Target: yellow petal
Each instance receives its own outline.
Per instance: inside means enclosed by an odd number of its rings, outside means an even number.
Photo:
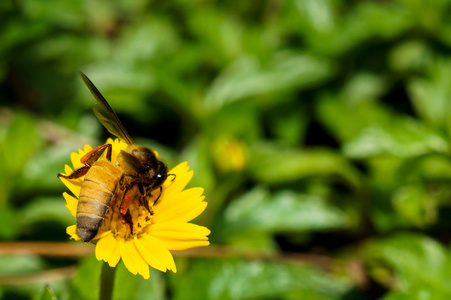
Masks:
[[[205,227],[194,224],[188,223],[181,223],[170,222],[166,223],[156,224],[149,226],[149,230],[145,230],[148,234],[157,238],[164,244],[168,250],[184,250],[196,247],[206,246],[210,245],[209,244],[207,235],[211,234],[209,229]]]
[[[165,210],[156,209],[155,214],[152,220],[155,223],[160,223],[172,221],[175,222],[188,222],[190,221],[199,215],[206,209],[207,203],[202,201],[204,198],[204,196],[200,197],[196,197],[188,198],[184,199],[183,193],[190,191],[191,189],[178,194],[182,196],[180,196],[180,203],[169,208]]]
[[[173,193],[164,197],[163,198],[163,194],[155,207],[156,211],[163,211],[168,209],[172,209],[176,206],[181,205],[184,203],[191,205],[197,202],[201,202],[204,198],[202,195],[205,189],[198,187],[175,193]]]
[[[174,193],[178,193],[183,190],[192,178],[194,173],[193,170],[189,171],[189,167],[187,162],[182,162],[167,173],[169,174],[173,174],[177,177],[169,176],[165,182],[162,187],[163,188],[163,192],[161,196],[163,198],[168,196]]]
[[[161,271],[171,270],[176,273],[176,267],[171,253],[167,249],[163,243],[156,238],[146,234],[142,234],[139,238],[135,238],[135,243],[143,256],[148,263],[153,267]],[[160,266],[163,265],[163,267]]]
[[[138,251],[133,240],[127,240],[119,239],[119,247],[122,259],[127,269],[133,274],[141,274],[146,280],[150,277],[147,263],[146,262]],[[146,271],[147,268],[147,273]]]
[[[83,150],[84,151],[80,150],[79,151],[81,157],[85,155],[87,153],[93,149],[93,147],[91,145],[87,144],[85,144]]]
[[[70,180],[60,177],[60,179],[67,188],[71,191],[74,196],[78,198],[78,196],[79,196],[82,184],[82,181],[76,180]]]
[[[109,262],[113,254],[118,246],[118,244],[114,236],[110,233],[98,241],[95,248],[95,255],[97,259],[98,260],[102,260],[106,262]]]
[[[131,239],[129,243],[131,248],[133,248],[133,252],[129,252],[131,253],[135,253],[133,255],[135,259],[139,261],[138,268],[139,266],[138,274],[140,274],[142,275],[144,279],[148,279],[150,276],[149,270],[149,266],[142,255],[139,251],[136,244],[135,239],[132,240]]]
[[[83,165],[81,162],[81,159],[85,154],[93,149],[92,146],[88,145],[84,145],[84,150],[79,149],[78,153],[72,152],[71,155],[71,161],[74,168],[74,169],[78,169],[84,166]]]
[[[66,175],[66,176],[71,174],[73,173],[73,169],[68,165],[66,164],[64,168],[65,169],[65,173],[62,174],[65,175]]]
[[[119,244],[116,238],[116,246],[109,259],[108,263],[110,267],[115,267],[118,263],[121,257],[120,250],[118,244]]]
[[[106,236],[112,233],[111,232],[110,230],[105,231],[105,229],[101,230],[99,230],[97,234],[92,240],[93,241],[98,240],[96,239],[101,239]]]
[[[63,195],[66,201],[66,206],[69,211],[73,217],[76,217],[77,208],[78,204],[78,200],[72,196],[71,197],[68,193],[64,192]]]
[[[118,239],[119,250],[123,259],[125,265],[130,272],[135,275],[137,274],[137,270],[134,267],[129,261],[129,258],[124,259],[124,255],[126,252],[125,244],[125,240],[123,239]]]
[[[163,238],[181,240],[208,240],[207,236],[210,234],[210,230],[206,227],[190,223],[172,222],[163,223],[155,224],[148,226],[149,229],[145,231],[151,235],[158,238]]]
[[[147,263],[153,268],[159,270],[163,272],[166,272],[167,268],[163,262],[158,259],[158,257],[156,257],[152,251],[149,251],[148,247],[142,243],[142,239],[135,236],[134,239],[135,244],[138,250],[141,254]],[[152,249],[152,247],[149,248]]]
[[[83,182],[84,176],[81,177],[76,179],[74,179],[66,180],[72,184],[81,186],[82,182]],[[73,169],[70,166],[66,165],[65,166],[65,172],[61,174],[68,176],[66,175],[71,175],[73,173]],[[61,177],[60,179],[62,179]]]
[[[128,149],[129,145],[124,142],[120,141],[119,139],[115,139],[114,141],[110,138],[108,138],[105,144],[111,144],[112,146],[112,162],[115,163],[117,162],[117,157],[121,150],[125,150],[124,151]]]
[[[188,222],[192,220],[198,216],[206,209],[207,205],[207,203],[206,202],[202,202],[198,205],[189,210],[186,210],[184,213],[179,215],[178,217],[174,218],[171,219],[172,222]]]
[[[73,152],[72,151],[70,158],[72,165],[74,169],[78,169],[82,167],[83,167],[83,165],[80,160],[82,156],[77,153]]]
[[[159,238],[160,240],[165,246],[168,250],[185,250],[198,247],[202,247],[210,245],[210,243],[207,239],[207,241],[200,241],[195,240],[187,241],[175,240],[163,238]]]
[[[66,233],[73,239],[77,241],[82,239],[78,236],[77,229],[76,225],[71,225],[66,228]]]

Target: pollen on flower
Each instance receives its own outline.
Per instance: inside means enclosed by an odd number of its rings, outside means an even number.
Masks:
[[[153,205],[151,204],[149,210],[135,198],[134,198],[128,209],[128,214],[125,215],[121,213],[121,203],[117,202],[112,204],[105,218],[105,221],[100,230],[101,232],[110,231],[114,234],[123,238],[129,238],[135,235],[141,234],[143,229],[152,224],[151,219],[153,212]],[[151,196],[147,201],[153,203],[155,196]]]
[[[111,266],[116,266],[121,258],[128,270],[134,274],[140,274],[145,278],[149,278],[149,266],[164,272],[168,270],[176,271],[176,267],[172,256],[169,250],[180,250],[209,245],[208,236],[210,232],[206,227],[188,223],[202,213],[208,204],[204,201],[203,188],[184,189],[193,176],[193,171],[189,171],[189,165],[185,161],[168,172],[174,175],[163,183],[161,192],[157,189],[144,196],[134,190],[130,192],[132,199],[124,214],[121,197],[114,197],[102,224],[97,234],[91,241],[96,244],[96,259],[105,261]],[[64,193],[67,205],[66,206],[74,217],[76,218],[80,192],[83,188],[84,176],[77,179],[69,179],[61,178],[63,182],[70,190],[74,196]],[[119,152],[126,149],[130,146],[118,140],[107,139],[107,144],[112,144],[111,164],[117,168],[121,167],[117,162]],[[91,146],[87,145],[84,149],[71,155],[73,169],[66,165],[65,171],[67,175],[83,166],[79,159],[92,150]],[[80,240],[77,231],[77,224],[67,227],[67,232],[74,240]],[[98,161],[103,161],[107,158],[101,157]]]

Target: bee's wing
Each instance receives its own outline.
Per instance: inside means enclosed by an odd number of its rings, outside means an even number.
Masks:
[[[130,136],[127,132],[119,119],[116,114],[103,96],[90,80],[83,72],[79,72],[82,79],[93,95],[97,101],[97,102],[93,109],[94,113],[99,120],[106,129],[112,134],[128,144],[134,144]]]
[[[146,170],[141,162],[134,156],[130,154],[123,150],[121,150],[119,155],[122,157],[128,167],[140,174],[145,174],[147,170]]]

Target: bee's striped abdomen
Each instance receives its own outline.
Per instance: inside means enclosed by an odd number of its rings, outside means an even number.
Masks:
[[[95,237],[101,226],[107,213],[117,185],[121,175],[121,170],[107,161],[99,161],[92,165],[85,177],[81,188],[77,210],[77,231],[79,235],[84,242],[88,242]]]

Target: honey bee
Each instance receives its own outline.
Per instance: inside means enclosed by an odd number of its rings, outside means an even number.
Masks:
[[[64,175],[60,173],[56,176],[68,179],[75,179],[84,176],[78,202],[76,217],[77,221],[77,231],[82,240],[86,243],[92,240],[97,234],[112,203],[121,202],[120,213],[133,231],[133,226],[130,213],[128,209],[133,199],[138,198],[140,204],[150,212],[149,203],[149,198],[154,190],[160,189],[160,196],[162,191],[162,185],[168,177],[168,167],[155,154],[152,150],[146,147],[134,144],[132,140],[114,111],[103,96],[86,75],[80,72],[80,76],[95,98],[97,102],[93,109],[96,116],[105,128],[112,134],[129,145],[127,150],[121,150],[118,155],[117,164],[111,163],[112,144],[107,144],[96,147],[80,159],[84,166],[76,170],[71,175]],[[106,150],[106,160],[98,160]],[[159,195],[154,203],[158,201]]]

